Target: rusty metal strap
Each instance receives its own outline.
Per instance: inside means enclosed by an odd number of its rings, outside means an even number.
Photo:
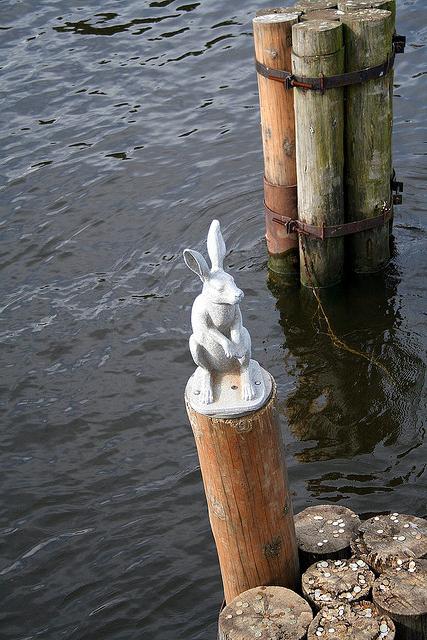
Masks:
[[[313,225],[278,214],[267,207],[264,202],[265,209],[272,217],[272,221],[285,227],[288,233],[297,233],[314,237],[321,240],[349,235],[379,227],[387,223],[392,217],[392,208],[386,203],[384,203],[381,214],[375,217],[363,219],[358,221],[343,223],[343,224],[327,226],[319,226]]]
[[[296,87],[309,90],[319,91],[323,93],[325,90],[359,84],[369,80],[380,78],[386,76],[393,67],[396,53],[396,46],[393,42],[393,48],[392,53],[384,63],[378,65],[357,71],[332,76],[306,77],[296,76],[286,71],[269,68],[257,60],[255,62],[257,72],[261,75],[271,80],[282,82],[287,90]]]

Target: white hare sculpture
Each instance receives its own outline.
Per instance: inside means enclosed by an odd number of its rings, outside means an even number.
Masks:
[[[191,354],[197,367],[195,379],[200,401],[204,406],[214,402],[214,392],[213,375],[234,372],[240,375],[240,392],[241,400],[249,402],[255,398],[256,394],[255,384],[260,386],[260,380],[254,381],[254,368],[251,364],[259,365],[251,360],[251,340],[248,331],[242,324],[242,319],[239,303],[245,295],[236,285],[232,276],[224,271],[223,265],[226,249],[218,220],[212,220],[207,239],[207,247],[212,266],[209,268],[203,256],[196,250],[184,249],[184,259],[187,266],[199,276],[203,283],[202,293],[193,302],[191,321],[193,332],[189,342]]]

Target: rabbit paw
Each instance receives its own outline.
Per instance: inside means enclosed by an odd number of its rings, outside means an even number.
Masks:
[[[249,381],[245,381],[242,386],[242,398],[243,400],[248,401],[253,400],[255,396],[255,390],[251,382]]]
[[[213,393],[212,382],[210,374],[206,371],[203,376],[201,382],[201,400],[203,404],[211,404],[213,401]]]
[[[235,357],[236,353],[236,350],[234,345],[232,342],[228,341],[224,346],[224,351],[227,358],[230,358]]]

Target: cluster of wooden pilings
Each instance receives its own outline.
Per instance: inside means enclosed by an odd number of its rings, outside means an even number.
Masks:
[[[302,284],[311,287],[327,287],[343,281],[345,270],[361,274],[378,271],[386,265],[390,256],[390,238],[393,203],[398,203],[402,198],[392,190],[402,189],[402,184],[395,181],[392,163],[392,107],[394,54],[402,49],[402,38],[395,34],[396,0],[302,0],[291,7],[260,10],[253,21],[254,40],[259,92],[264,163],[264,193],[269,267],[285,284],[300,279]]]
[[[224,589],[225,605],[220,614],[218,636],[220,640],[315,640],[319,638],[365,640],[427,640],[427,558],[427,522],[421,518],[397,513],[377,515],[363,521],[351,509],[335,504],[309,507],[294,517],[292,507],[276,401],[276,387],[273,380],[273,392],[261,408],[248,414],[225,418],[200,414],[192,408],[187,397],[187,411],[197,447],[211,526],[217,549]]]
[[[350,509],[334,505],[309,507],[294,518],[302,572],[301,589],[294,590],[275,586],[258,586],[238,595],[221,612],[219,618],[219,640],[249,640],[256,637],[265,640],[315,640],[319,638],[341,640],[422,640],[427,638],[427,560],[420,558],[427,554],[427,523],[421,518],[396,513],[375,516],[363,522]]]

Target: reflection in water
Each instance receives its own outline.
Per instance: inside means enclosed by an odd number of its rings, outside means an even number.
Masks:
[[[310,289],[288,289],[282,292],[270,280],[270,287],[275,293],[286,342],[284,366],[296,377],[296,388],[286,400],[283,409],[288,419],[290,430],[299,441],[306,443],[306,447],[296,455],[301,462],[341,459],[372,454],[380,443],[385,447],[399,447],[417,440],[417,435],[414,431],[416,413],[424,376],[424,365],[406,332],[401,329],[398,293],[399,275],[391,265],[387,272],[347,282],[345,286],[321,291],[321,301],[336,336],[346,344],[348,349],[337,347],[334,343],[315,297]],[[355,466],[352,462],[350,474],[326,474],[320,479],[310,479],[309,484],[313,494],[329,493],[328,482],[345,477],[348,482],[347,491],[366,494],[379,489],[370,482],[379,478],[370,474],[354,474]],[[388,491],[399,480],[394,477],[387,479]]]

